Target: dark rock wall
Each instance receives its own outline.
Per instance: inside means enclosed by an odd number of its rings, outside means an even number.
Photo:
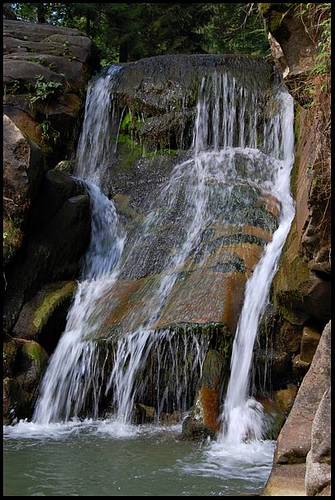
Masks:
[[[78,275],[80,260],[90,240],[90,203],[85,189],[66,172],[55,168],[59,160],[70,160],[75,153],[75,145],[80,128],[87,83],[98,64],[95,48],[89,38],[77,30],[17,21],[8,17],[3,20],[4,50],[4,104],[3,108],[4,138],[4,259],[3,280],[5,291],[3,312],[4,346],[4,416],[6,422],[30,416],[40,377],[64,327],[66,315],[75,287],[73,280]]]

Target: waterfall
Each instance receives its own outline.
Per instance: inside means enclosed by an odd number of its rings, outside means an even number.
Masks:
[[[105,74],[91,83],[87,93],[84,123],[78,146],[76,175],[85,185],[90,197],[92,218],[91,241],[83,262],[80,280],[74,301],[68,314],[66,328],[50,361],[42,382],[33,420],[38,423],[48,423],[85,415],[101,417],[100,406],[103,400],[120,424],[127,424],[132,421],[134,405],[144,398],[155,376],[156,385],[154,389],[157,415],[169,410],[185,411],[191,406],[194,389],[201,375],[202,364],[209,345],[209,337],[199,336],[186,328],[177,332],[167,328],[159,328],[159,321],[182,273],[196,268],[201,272],[203,261],[200,247],[210,224],[244,225],[243,215],[231,211],[235,200],[232,186],[247,186],[252,194],[269,193],[280,201],[282,210],[278,227],[253,275],[257,285],[247,284],[245,302],[234,346],[232,373],[225,408],[225,420],[228,431],[234,419],[230,417],[237,404],[246,408],[248,376],[258,321],[265,304],[273,274],[294,213],[289,191],[289,175],[292,164],[293,141],[291,131],[291,102],[289,96],[277,83],[272,90],[273,109],[268,117],[264,111],[264,90],[254,80],[247,86],[227,71],[209,73],[200,80],[192,147],[186,159],[176,164],[151,203],[144,220],[134,234],[126,236],[120,224],[114,204],[102,192],[111,161],[117,149],[111,142],[112,128],[118,137],[120,126],[113,92],[117,85],[120,67],[112,66]],[[118,305],[115,298],[119,281],[141,277],[141,270],[153,262],[159,267],[155,277],[148,285],[141,310],[130,310],[117,334],[102,346],[95,337],[107,317]],[[160,242],[159,231],[178,222],[176,241],[165,249],[157,264],[155,250]],[[243,314],[249,319],[251,309],[255,313],[252,326],[242,327]],[[243,368],[235,375],[236,355],[239,360],[243,351]],[[238,397],[231,388],[238,380]],[[179,219],[175,221],[176,206],[180,212]]]
[[[272,125],[274,130],[273,136],[267,136],[270,154],[278,159],[273,185],[270,188],[270,192],[281,202],[281,214],[278,228],[273,235],[272,240],[266,247],[262,256],[246,286],[244,302],[235,336],[231,360],[231,373],[224,405],[222,440],[229,443],[239,443],[247,439],[262,439],[265,430],[263,409],[261,404],[249,396],[249,378],[254,344],[257,333],[259,322],[267,304],[271,283],[276,271],[279,258],[294,216],[294,206],[290,191],[290,175],[294,159],[294,144],[293,121],[294,115],[293,100],[286,90],[280,89],[277,96],[281,111]]]
[[[110,115],[111,107],[111,88],[114,76],[120,69],[116,66],[112,66],[106,76],[100,78],[89,86],[86,100],[84,125],[78,146],[76,165],[76,176],[84,183],[90,196],[91,208],[91,236],[89,248],[83,262],[80,280],[74,301],[68,314],[66,328],[51,359],[41,385],[38,399],[32,420],[38,423],[48,423],[64,419],[68,420],[70,416],[79,414],[90,391],[96,394],[97,376],[97,362],[96,347],[84,338],[98,326],[97,321],[92,322],[92,317],[97,315],[99,307],[99,299],[115,280],[117,275],[117,264],[123,249],[125,237],[120,227],[114,204],[100,190],[103,174],[108,166],[110,147],[109,141],[111,121]],[[98,417],[98,404],[94,408],[94,415]]]

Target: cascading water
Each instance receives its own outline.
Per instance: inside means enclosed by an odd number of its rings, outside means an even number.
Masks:
[[[41,385],[39,398],[34,411],[33,420],[38,423],[48,423],[65,419],[69,419],[71,415],[78,415],[90,390],[96,393],[95,365],[97,361],[96,350],[92,343],[83,340],[90,330],[90,316],[99,308],[98,301],[104,291],[110,288],[117,274],[115,268],[122,252],[125,238],[119,225],[116,211],[113,203],[100,191],[101,179],[106,168],[110,150],[108,141],[110,128],[111,88],[113,76],[117,73],[118,67],[112,66],[105,77],[101,77],[89,87],[85,111],[85,120],[78,147],[76,174],[85,185],[89,193],[91,202],[91,241],[83,263],[81,277],[73,304],[68,314],[66,329],[59,342],[56,350],[52,357]],[[97,405],[93,414],[97,415]]]
[[[277,95],[280,111],[273,124],[273,135],[268,146],[271,156],[277,159],[277,165],[272,186],[269,186],[270,193],[280,201],[281,207],[279,226],[273,235],[272,240],[266,247],[263,255],[246,286],[244,302],[234,341],[231,362],[231,374],[224,406],[224,430],[221,436],[221,440],[231,443],[239,443],[247,439],[263,439],[265,429],[263,409],[261,404],[254,399],[249,397],[249,382],[254,344],[260,319],[267,303],[271,284],[276,271],[279,258],[294,216],[294,206],[290,191],[290,175],[294,160],[293,105],[293,99],[284,88],[280,88]],[[264,137],[270,137],[266,133]]]
[[[190,386],[194,387],[201,374],[203,360],[208,347],[208,340],[186,330],[182,333],[156,327],[181,272],[187,272],[194,260],[200,273],[203,260],[199,247],[207,228],[219,219],[221,224],[244,224],[243,216],[232,219],[231,207],[234,199],[232,186],[246,186],[253,192],[270,193],[281,202],[282,212],[278,228],[254,274],[263,287],[262,299],[256,300],[253,330],[244,345],[246,361],[241,372],[247,378],[258,321],[265,303],[278,258],[287,233],[293,212],[289,189],[289,174],[292,161],[292,149],[289,97],[281,88],[272,99],[278,106],[269,118],[261,115],[259,105],[263,97],[262,89],[255,86],[245,86],[228,72],[214,73],[203,77],[201,82],[190,157],[176,165],[151,206],[143,223],[133,237],[127,242],[119,223],[114,205],[101,192],[107,170],[116,148],[110,139],[113,126],[117,140],[120,129],[113,97],[113,85],[117,85],[119,67],[112,67],[108,72],[90,85],[87,96],[83,129],[78,147],[76,176],[84,182],[90,195],[92,216],[92,234],[90,246],[83,263],[82,278],[69,314],[66,329],[51,360],[43,380],[33,419],[40,423],[56,422],[87,414],[96,418],[100,416],[99,404],[102,399],[109,401],[109,409],[122,424],[131,422],[134,406],[152,382],[146,370],[146,361],[156,353],[156,371],[152,375],[158,378],[155,396],[157,415],[169,408],[185,411],[192,405]],[[141,311],[130,311],[123,325],[123,330],[115,340],[113,346],[104,350],[93,338],[107,316],[104,302],[108,304],[108,312],[117,306],[113,295],[118,285],[118,279],[130,279],[151,258],[158,241],[155,230],[168,225],[177,205],[181,206],[182,222],[174,250],[167,249],[160,263],[161,275],[148,289],[147,299]],[[236,406],[229,389],[225,409],[225,420],[228,433],[233,419],[228,417]],[[243,381],[238,403],[247,401],[247,382]],[[164,371],[172,370],[174,385],[164,377]],[[173,358],[183,345],[180,364]],[[247,286],[244,312],[250,293],[250,281]],[[230,387],[235,379],[233,366]]]

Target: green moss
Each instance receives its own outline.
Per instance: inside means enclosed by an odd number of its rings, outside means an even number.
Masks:
[[[273,281],[272,290],[272,302],[278,309],[283,317],[293,324],[301,324],[306,314],[303,305],[304,297],[311,283],[310,272],[306,264],[299,255],[299,243],[295,219],[292,224],[290,232],[284,247],[280,261],[278,270]]]
[[[4,218],[3,225],[3,250],[4,262],[7,263],[13,256],[20,247],[22,243],[23,238],[23,234],[19,226],[21,224],[14,223],[13,219]]]
[[[72,173],[74,169],[75,161],[71,160],[62,160],[64,161],[60,161],[56,166],[54,170],[57,171],[69,174],[73,174]]]
[[[28,341],[23,343],[22,350],[23,355],[27,356],[39,369],[43,369],[47,361],[48,357],[48,356],[46,352],[41,345],[34,341]]]
[[[130,139],[130,137],[124,134],[120,134],[118,141],[119,163],[121,170],[128,170],[132,168],[136,162],[142,155],[142,150],[141,146],[140,146]]]
[[[34,328],[35,326],[36,331],[40,331],[47,322],[49,318],[56,308],[68,298],[72,296],[76,288],[76,282],[72,281],[62,286],[62,287],[52,291],[46,295],[41,303],[36,310],[34,314],[33,323]]]

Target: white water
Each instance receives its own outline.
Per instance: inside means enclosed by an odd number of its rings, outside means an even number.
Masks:
[[[231,373],[225,401],[223,418],[224,426],[219,440],[225,443],[238,445],[246,440],[254,439],[261,440],[266,430],[265,420],[262,405],[249,396],[250,373],[254,344],[257,333],[259,322],[268,300],[270,287],[277,268],[279,258],[294,216],[294,204],[290,192],[290,175],[294,160],[293,105],[293,100],[287,91],[280,90],[278,94],[278,101],[280,105],[280,113],[273,125],[274,133],[269,147],[272,156],[279,159],[277,169],[270,191],[281,203],[281,211],[278,229],[274,232],[272,240],[266,247],[263,255],[246,286],[244,302],[239,321],[234,341],[231,362]]]
[[[76,174],[85,184],[90,196],[91,206],[91,236],[90,245],[83,262],[81,279],[72,305],[68,314],[66,328],[51,359],[41,384],[39,397],[34,411],[33,422],[44,424],[69,419],[71,415],[77,416],[85,403],[88,392],[92,390],[96,398],[99,393],[99,382],[96,377],[96,364],[98,360],[95,346],[90,342],[85,341],[84,337],[99,327],[96,320],[99,307],[98,300],[110,288],[117,275],[117,265],[124,245],[125,237],[119,225],[116,211],[113,203],[100,191],[100,184],[108,162],[109,144],[111,85],[112,77],[118,71],[118,67],[111,67],[106,76],[99,78],[88,90],[83,129],[78,145]],[[95,415],[97,418],[97,406],[95,406]],[[94,313],[95,321],[90,321]]]

